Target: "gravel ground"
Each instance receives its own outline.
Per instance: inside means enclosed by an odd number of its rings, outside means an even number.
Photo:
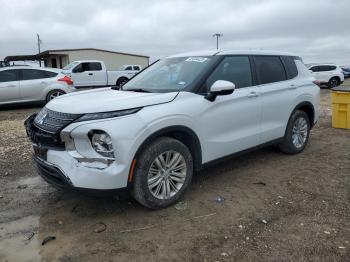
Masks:
[[[302,154],[291,156],[282,154],[272,147],[256,151],[218,164],[196,174],[190,189],[180,205],[157,211],[149,211],[125,196],[105,197],[92,197],[57,191],[37,176],[31,158],[31,149],[23,127],[24,118],[40,108],[0,109],[0,261],[228,261],[350,261],[350,130],[333,129],[331,125],[330,90],[322,90],[321,118],[312,132],[308,147]],[[56,238],[42,245],[43,240],[50,235]],[[225,200],[217,202],[218,197]]]

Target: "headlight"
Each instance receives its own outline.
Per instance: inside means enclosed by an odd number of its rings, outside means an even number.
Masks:
[[[89,133],[89,135],[90,141],[93,148],[97,153],[105,157],[112,158],[114,158],[114,155],[112,141],[111,137],[105,132],[100,130],[94,130]]]
[[[116,111],[109,112],[95,113],[86,114],[77,119],[76,122],[86,121],[102,119],[118,117],[136,113],[137,112],[142,108],[134,108],[132,109],[131,109]]]

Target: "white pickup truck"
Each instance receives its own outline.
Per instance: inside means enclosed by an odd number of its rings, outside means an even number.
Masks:
[[[117,86],[121,86],[125,84],[128,80],[141,70],[141,65],[125,65],[119,70],[111,71],[107,71],[106,67],[103,61],[95,60],[82,60],[72,62],[62,69],[62,73],[72,78],[76,88],[93,87]]]

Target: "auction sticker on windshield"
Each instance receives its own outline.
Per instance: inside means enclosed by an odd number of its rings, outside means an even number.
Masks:
[[[191,62],[200,62],[200,63],[204,62],[208,60],[208,58],[198,57],[190,57],[188,58],[184,61]]]

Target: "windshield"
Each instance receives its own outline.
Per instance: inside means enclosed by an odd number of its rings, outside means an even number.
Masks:
[[[215,57],[178,57],[174,58],[169,58],[158,61],[133,78],[123,86],[123,90],[127,91],[136,90],[143,90],[149,92],[177,92],[186,89],[190,85],[198,78],[200,74],[204,72],[213,61]]]
[[[76,65],[80,63],[78,62],[73,62],[67,65],[68,66],[63,67],[63,70],[69,70],[76,66]]]

